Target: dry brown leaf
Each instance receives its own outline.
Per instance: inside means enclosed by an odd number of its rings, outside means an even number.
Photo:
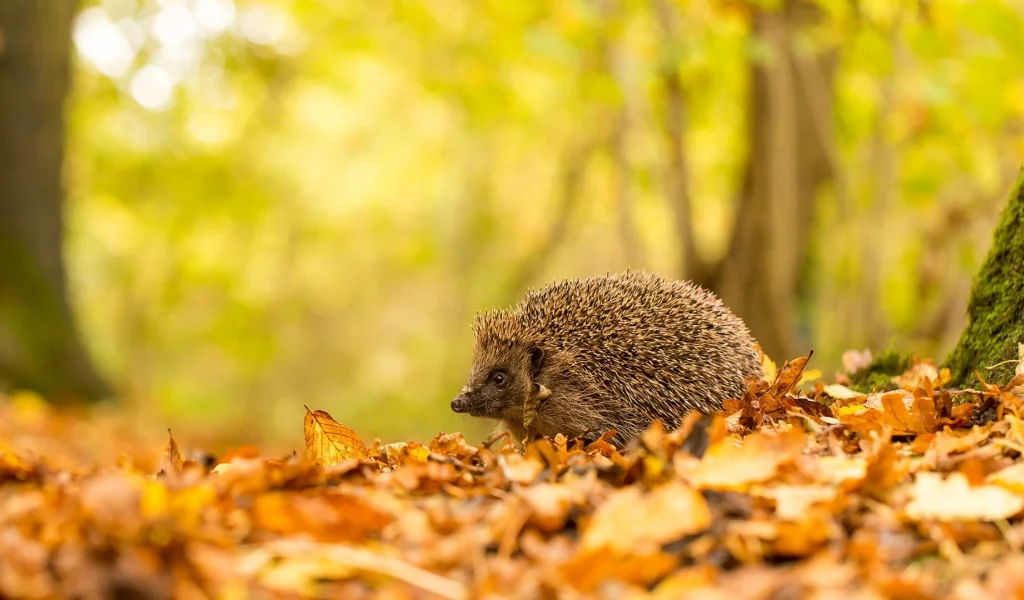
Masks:
[[[865,402],[866,409],[854,412],[845,410],[852,407],[844,407],[836,412],[840,422],[850,429],[864,434],[870,431],[881,431],[886,427],[890,428],[893,435],[910,435],[934,432],[937,420],[934,399],[926,397],[917,397],[905,391],[896,391],[883,394],[867,396],[872,406]],[[880,408],[871,408],[876,405]]]
[[[954,431],[947,427],[942,431],[936,433],[930,448],[943,455],[966,452],[975,448],[985,442],[992,433],[989,429],[978,426],[974,426],[971,430],[965,432]]]
[[[767,393],[776,398],[780,398],[791,390],[799,381],[803,371],[812,354],[802,357],[786,363],[779,371],[775,379],[769,388]]]
[[[304,421],[304,430],[306,454],[309,459],[321,466],[337,465],[348,459],[365,459],[369,457],[366,446],[358,435],[349,428],[335,421],[327,412],[320,410],[313,411],[306,406],[306,415]]]
[[[179,473],[183,470],[184,460],[177,444],[170,430],[168,428],[169,443],[167,449],[164,454],[163,461],[163,471],[168,474],[174,474]]]
[[[526,430],[529,431],[536,417],[538,409],[545,399],[551,396],[551,391],[544,386],[539,384],[533,384],[533,387],[527,397],[524,408],[523,419],[523,425]]]

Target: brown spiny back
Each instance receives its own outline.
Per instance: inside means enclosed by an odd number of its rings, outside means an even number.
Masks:
[[[668,280],[646,272],[630,271],[622,274],[563,281],[528,293],[525,298],[511,308],[480,314],[475,324],[475,362],[484,363],[533,344],[545,350],[544,366],[536,381],[552,391],[538,413],[535,433],[580,435],[589,430],[598,433],[615,428],[619,444],[634,438],[656,418],[671,428],[677,426],[681,417],[691,408],[705,413],[720,409],[723,399],[741,397],[744,377],[762,373],[755,343],[743,322],[730,311],[711,293],[688,282]],[[522,434],[522,423],[506,417],[506,424],[514,433]]]

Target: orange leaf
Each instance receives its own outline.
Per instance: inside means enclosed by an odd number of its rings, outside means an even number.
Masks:
[[[253,503],[253,522],[260,529],[283,535],[306,534],[321,542],[360,542],[373,532],[379,531],[393,520],[392,516],[376,508],[366,501],[355,497],[337,494],[314,493],[308,492],[290,492],[264,493],[255,497]]]
[[[786,362],[779,371],[774,381],[767,392],[772,396],[778,398],[789,392],[797,383],[807,363],[813,354],[813,351],[806,356],[798,358],[790,362]]]
[[[862,434],[872,430],[880,431],[887,425],[894,435],[909,435],[935,432],[937,419],[934,399],[926,397],[916,397],[904,391],[896,391],[883,394],[877,398],[881,409],[871,408],[853,413],[839,411],[838,415],[841,422],[849,428]],[[869,396],[869,406],[876,396]]]
[[[368,458],[368,453],[364,443],[354,431],[334,420],[327,412],[320,410],[314,411],[305,406],[307,413],[304,420],[305,445],[307,457],[320,466],[332,466],[351,458],[362,459]]]

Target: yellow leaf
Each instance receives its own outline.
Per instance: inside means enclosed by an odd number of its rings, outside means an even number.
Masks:
[[[869,410],[864,404],[853,404],[844,406],[833,408],[836,415],[840,417],[845,416],[858,414],[863,412]]]
[[[774,361],[771,360],[767,355],[762,353],[762,364],[764,375],[764,379],[769,382],[774,381],[777,375],[777,367]]]
[[[837,497],[838,488],[832,486],[816,485],[780,485],[775,487],[757,489],[753,491],[755,495],[775,500],[776,506],[776,516],[781,519],[792,520],[796,521],[805,518],[812,506],[832,501]]]
[[[307,457],[320,466],[330,466],[338,464],[348,459],[363,459],[368,458],[368,453],[364,443],[354,431],[334,420],[327,412],[320,410],[313,411],[306,406],[307,412],[304,421],[305,444]]]
[[[1024,509],[1024,499],[1001,486],[991,485],[970,486],[966,476],[958,472],[952,474],[944,481],[939,473],[923,472],[918,474],[911,492],[912,499],[906,508],[907,515],[915,519],[936,519],[942,521],[975,520],[994,521],[1011,517]]]
[[[168,490],[164,483],[160,481],[147,481],[143,486],[140,504],[141,511],[143,516],[148,519],[154,519],[162,517],[166,515],[169,509],[170,503],[170,495]]]
[[[821,371],[818,369],[812,369],[810,370],[804,371],[801,377],[798,382],[798,386],[799,385],[819,379],[821,376]]]
[[[823,390],[829,397],[837,399],[853,399],[865,395],[839,384],[832,384],[824,386]]]
[[[649,554],[657,553],[661,545],[704,530],[711,524],[712,517],[709,507],[699,491],[678,481],[672,481],[645,494],[636,486],[618,489],[597,509],[581,540],[581,550],[596,550],[604,548],[622,553]]]
[[[990,474],[986,480],[989,483],[1003,487],[1016,494],[1024,494],[1024,463],[1017,463],[1005,468]]]
[[[804,446],[804,435],[798,431],[794,430],[774,435],[755,433],[747,436],[739,447],[732,438],[722,439],[710,447],[691,476],[693,481],[700,487],[707,489],[745,490],[750,484],[766,481],[774,476],[780,466],[791,461],[801,454]]]

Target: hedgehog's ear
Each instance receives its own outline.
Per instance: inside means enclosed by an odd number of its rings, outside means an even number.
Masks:
[[[532,346],[528,351],[530,359],[530,371],[531,377],[535,379],[539,376],[545,356],[544,350],[538,346]]]

